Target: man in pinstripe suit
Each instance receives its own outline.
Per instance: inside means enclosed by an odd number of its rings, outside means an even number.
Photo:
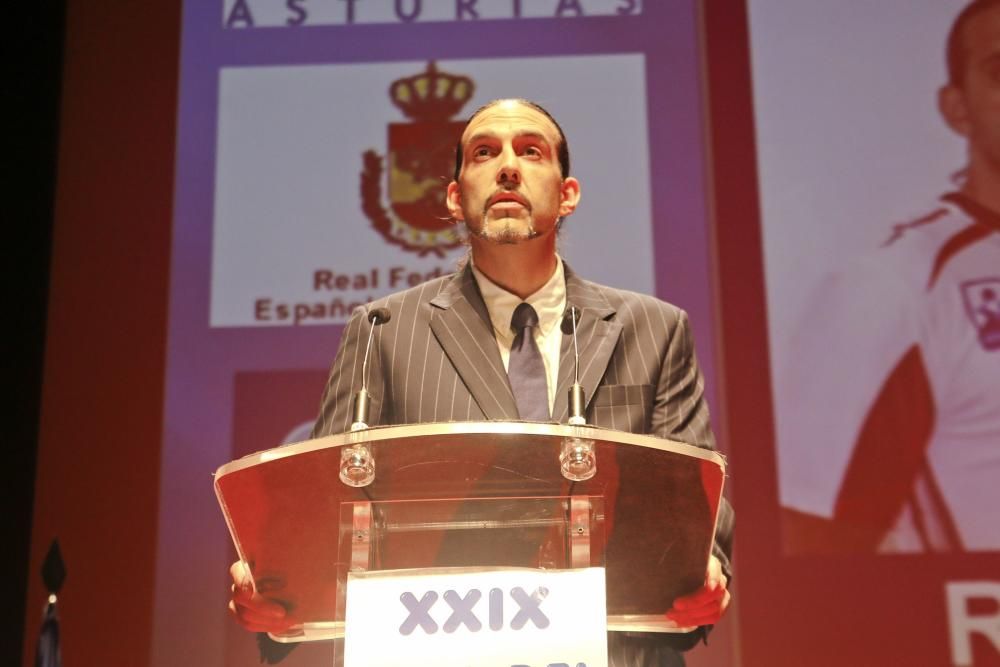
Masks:
[[[578,325],[582,385],[592,392],[586,411],[589,424],[673,439],[708,448],[715,447],[687,318],[683,311],[651,297],[597,285],[575,275],[556,254],[556,237],[561,221],[575,210],[580,198],[580,183],[569,175],[569,148],[559,124],[540,106],[524,100],[498,100],[478,110],[467,124],[456,152],[455,180],[448,186],[447,205],[453,217],[467,226],[471,258],[459,272],[382,299],[373,306],[389,308],[392,320],[376,329],[368,386],[372,399],[369,423],[375,425],[449,421],[512,420],[524,418],[507,375],[516,341],[511,329],[512,312],[524,301],[538,317],[531,330],[543,363],[548,404],[541,413],[560,423],[568,419],[567,393],[574,364],[561,362],[571,355],[572,338],[563,335],[559,325],[568,303],[582,311]],[[680,626],[701,626],[689,635],[610,635],[609,650],[612,665],[683,665],[680,653],[697,643],[728,607],[732,513],[724,504],[704,588],[677,600],[667,615]],[[350,430],[352,397],[359,387],[368,328],[364,310],[357,312],[347,326],[325,390],[313,438]],[[233,565],[234,592],[230,610],[244,627],[260,632],[284,629],[290,623],[282,608],[248,589],[243,564]]]

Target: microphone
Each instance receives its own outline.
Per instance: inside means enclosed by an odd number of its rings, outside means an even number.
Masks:
[[[581,311],[571,304],[567,304],[563,316],[561,323],[561,330],[566,335],[575,335],[575,329],[581,317]]]
[[[355,396],[353,406],[353,415],[351,431],[363,430],[368,428],[367,420],[369,412],[370,396],[367,390],[368,382],[368,362],[375,328],[390,321],[391,314],[387,307],[369,309],[366,318],[371,324],[362,367],[362,387]]]
[[[369,311],[367,319],[375,325],[380,325],[388,322],[391,318],[391,314],[388,308],[380,307]]]
[[[586,425],[584,414],[586,399],[585,393],[579,381],[579,356],[577,332],[577,326],[582,312],[574,305],[568,304],[562,320],[561,328],[564,334],[572,335],[574,352],[574,384],[569,388],[568,399],[569,416],[568,423],[572,425]]]
[[[596,447],[593,441],[583,437],[571,436],[563,439],[559,458],[561,475],[574,483],[591,479],[597,472]],[[579,379],[579,355],[577,326],[582,312],[573,305],[568,304],[562,322],[562,331],[567,335],[572,334],[574,351],[574,382],[568,391],[569,424],[573,426],[586,426],[586,420],[584,413],[586,402],[586,397]],[[570,487],[572,493],[573,483]]]

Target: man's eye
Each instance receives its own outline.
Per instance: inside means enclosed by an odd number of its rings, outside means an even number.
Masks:
[[[524,153],[526,155],[533,156],[537,157],[542,155],[541,150],[536,146],[529,146],[525,148]]]
[[[490,149],[484,146],[483,147],[479,147],[474,150],[473,155],[476,157],[488,157],[490,154]]]

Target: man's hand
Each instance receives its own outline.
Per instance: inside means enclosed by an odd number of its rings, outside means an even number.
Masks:
[[[254,589],[249,569],[243,561],[236,561],[229,570],[233,581],[232,588],[232,596],[228,606],[229,611],[238,623],[248,630],[256,632],[269,632],[280,633],[298,621],[288,616],[284,607],[264,597]]]
[[[721,563],[713,554],[709,560],[704,587],[688,595],[675,599],[673,606],[666,614],[667,619],[673,621],[680,627],[687,627],[709,625],[713,625],[718,622],[728,607],[731,597],[727,589],[728,579],[722,572]]]

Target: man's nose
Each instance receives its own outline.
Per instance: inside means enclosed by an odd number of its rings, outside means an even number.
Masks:
[[[500,163],[497,178],[498,183],[519,184],[521,179],[519,169],[516,160],[516,156],[512,150],[505,150],[500,157]]]

